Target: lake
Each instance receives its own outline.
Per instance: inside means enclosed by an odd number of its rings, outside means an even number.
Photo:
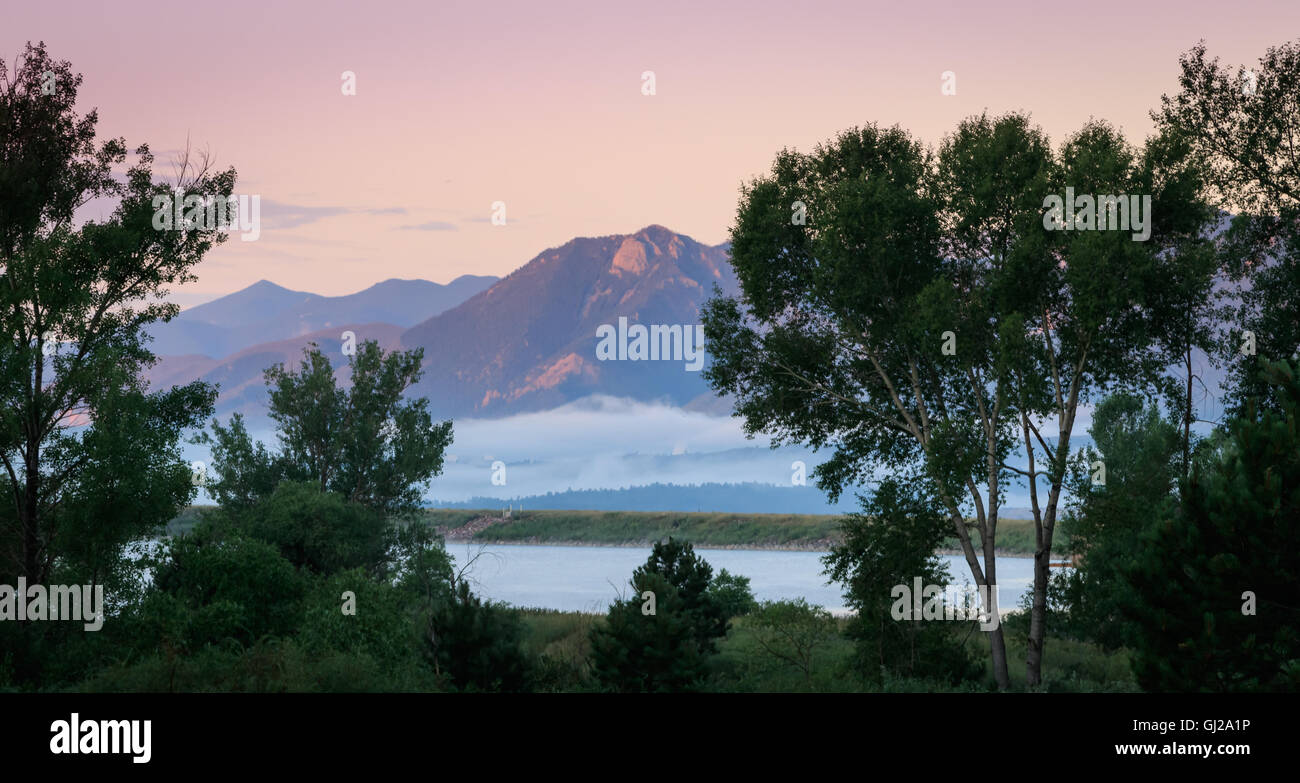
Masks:
[[[447,541],[446,547],[459,568],[477,556],[466,573],[476,594],[522,607],[605,613],[613,599],[631,594],[630,580],[633,570],[646,562],[651,547],[620,547],[483,544]],[[696,552],[712,566],[715,574],[725,567],[730,573],[747,576],[757,600],[804,599],[838,614],[845,609],[840,585],[826,583],[821,560],[823,552],[706,549],[697,547]],[[1000,557],[997,562],[999,573],[999,607],[1003,610],[1016,607],[1022,595],[1032,587],[1033,558]],[[943,558],[956,585],[972,582],[964,557],[947,555]]]

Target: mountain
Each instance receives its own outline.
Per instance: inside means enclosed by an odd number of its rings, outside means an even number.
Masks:
[[[338,348],[342,330],[353,329],[359,340],[378,339],[384,350],[424,348],[424,378],[407,396],[428,396],[433,413],[441,417],[492,417],[549,409],[594,393],[666,402],[702,412],[727,412],[700,377],[706,354],[695,350],[700,307],[717,284],[728,295],[738,290],[725,245],[709,246],[655,224],[632,234],[577,239],[545,251],[503,279],[464,276],[443,287],[426,281],[389,280],[347,297],[327,297],[289,290],[266,281],[184,312],[157,332],[153,349],[163,359],[147,375],[154,388],[200,379],[221,384],[217,415],[239,411],[254,416],[264,413],[263,369],[281,361],[296,366],[306,343],[316,341],[339,369],[346,363]],[[677,354],[660,360],[603,360],[598,354],[598,328],[617,333],[622,319],[629,340],[635,340],[635,325],[677,328],[661,345]]]
[[[689,485],[658,483],[617,489],[569,490],[542,495],[514,496],[503,498],[477,496],[464,501],[452,502],[433,500],[426,505],[435,508],[462,509],[496,509],[511,505],[518,509],[590,510],[605,511],[768,513],[791,514],[843,514],[856,510],[856,502],[842,499],[838,504],[829,504],[823,491],[811,486],[786,487],[754,482],[736,483],[715,483]]]
[[[380,322],[409,327],[457,305],[496,282],[497,277],[464,275],[444,285],[424,280],[386,280],[359,292],[343,296],[329,297],[287,289],[265,280],[234,293],[184,311],[169,323],[156,325],[150,329],[153,353],[161,356],[196,355],[221,358],[261,343],[272,342],[351,324]]]
[[[664,400],[680,406],[699,399],[709,391],[698,370],[689,369],[683,344],[674,358],[659,361],[603,360],[598,355],[598,328],[618,329],[622,317],[629,330],[634,325],[682,326],[694,335],[700,308],[716,283],[726,294],[738,290],[725,245],[708,246],[655,224],[632,234],[575,239],[559,247],[548,249],[511,274],[457,306],[412,327],[400,337],[403,347],[425,349],[425,378],[410,393],[430,398],[431,408],[441,416],[496,416],[547,409],[595,392],[644,400]]]
[[[186,384],[198,380],[220,385],[220,393],[215,412],[222,420],[237,411],[253,419],[266,413],[267,395],[263,374],[266,368],[280,363],[297,370],[307,344],[315,342],[329,360],[339,381],[344,384],[349,380],[346,357],[342,353],[341,333],[346,330],[354,331],[358,343],[374,339],[386,352],[398,348],[403,327],[382,323],[347,324],[274,342],[258,344],[219,359],[198,355],[165,356],[144,375],[154,389]]]

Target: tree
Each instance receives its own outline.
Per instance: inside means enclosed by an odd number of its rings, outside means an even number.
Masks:
[[[722,569],[711,581],[708,590],[713,602],[718,605],[723,617],[728,619],[748,614],[756,609],[758,604],[750,587],[750,579],[742,575],[729,573],[726,569]]]
[[[440,602],[433,613],[431,634],[428,640],[427,654],[440,677],[444,677],[452,687],[461,690],[521,691],[526,689],[532,678],[531,662],[522,646],[524,628],[519,618],[506,607],[480,598],[471,592],[466,581],[460,580],[455,585],[451,600]]]
[[[856,128],[807,154],[781,151],[770,174],[745,185],[731,235],[733,264],[741,285],[741,298],[713,297],[702,313],[713,362],[705,376],[716,391],[734,395],[747,432],[834,451],[814,473],[832,498],[881,469],[897,475],[914,467],[947,513],[977,587],[996,585],[996,540],[999,506],[1011,478],[1022,478],[1029,488],[1036,535],[1034,600],[1026,664],[1029,685],[1040,683],[1050,554],[1077,408],[1092,390],[1121,379],[1151,387],[1164,367],[1153,320],[1166,311],[1168,279],[1186,259],[1178,250],[1201,235],[1208,212],[1197,199],[1195,160],[1158,138],[1135,152],[1111,126],[1091,121],[1052,155],[1047,138],[1022,115],[969,118],[932,154],[900,129]],[[1143,242],[1135,231],[1063,230],[1060,194],[1149,194]],[[1000,688],[1010,685],[1001,627],[988,631],[995,678]],[[968,528],[963,511],[971,510],[976,523]],[[807,220],[791,219],[798,204]]]
[[[681,692],[701,689],[708,673],[707,662],[710,652],[703,649],[693,613],[677,588],[662,573],[638,569],[632,579],[633,595],[612,604],[603,624],[593,626],[590,635],[592,673],[603,688],[620,692]],[[646,593],[654,596],[653,612],[647,612]]]
[[[1300,690],[1300,562],[1294,543],[1300,534],[1300,362],[1266,364],[1261,382],[1272,387],[1269,397],[1283,409],[1257,411],[1248,402],[1247,415],[1230,424],[1231,441],[1211,466],[1198,466],[1183,484],[1180,512],[1147,529],[1121,570],[1130,589],[1123,592],[1122,615],[1138,629],[1131,663],[1140,684],[1147,690],[1255,691]]]
[[[948,622],[927,622],[920,617],[899,621],[892,616],[893,588],[901,584],[911,590],[917,577],[924,584],[943,588],[950,582],[946,566],[934,553],[944,540],[949,525],[940,505],[917,490],[921,482],[884,479],[870,499],[862,498],[862,512],[847,515],[841,523],[843,538],[823,560],[829,578],[844,585],[846,604],[855,611],[848,623],[848,636],[857,642],[857,667],[865,677],[877,681],[885,670],[904,676],[927,676],[951,682],[977,677],[979,669]]]
[[[211,433],[205,433],[196,440],[212,447],[212,466],[218,478],[209,486],[213,496],[222,506],[245,507],[266,496],[282,480],[313,482],[321,492],[332,492],[388,516],[415,511],[430,479],[441,472],[445,450],[452,440],[452,422],[433,423],[426,398],[403,400],[402,392],[421,378],[422,349],[385,354],[373,340],[361,344],[351,362],[351,387],[338,388],[330,362],[314,344],[305,350],[299,372],[287,371],[279,364],[264,373],[270,390],[270,415],[276,424],[280,450],[274,453],[252,439],[238,413],[227,428],[213,420]]]
[[[646,563],[634,571],[633,580],[635,586],[640,576],[650,573],[658,574],[673,586],[694,629],[701,650],[708,655],[715,651],[715,641],[726,634],[728,622],[723,607],[716,599],[716,592],[710,590],[712,583],[712,567],[695,553],[691,542],[677,540],[670,536],[666,541],[655,542]]]
[[[222,508],[212,517],[217,525],[274,545],[291,564],[314,573],[327,575],[350,569],[363,569],[373,575],[380,575],[387,563],[391,537],[387,520],[367,506],[347,501],[337,493],[321,492],[313,483],[286,481],[281,483],[262,501],[246,509],[231,511]]]
[[[0,456],[8,501],[0,509],[0,582],[21,576],[33,583],[46,583],[57,566],[79,579],[104,580],[122,568],[122,547],[167,522],[192,495],[189,470],[180,459],[179,434],[210,416],[215,393],[203,383],[149,393],[138,377],[154,359],[142,328],[175,316],[178,306],[163,301],[169,286],[194,280],[191,270],[225,234],[212,227],[170,231],[154,229],[154,197],[170,197],[172,189],[151,179],[152,156],[147,146],[139,146],[122,182],[113,171],[127,160],[127,147],[121,138],[95,144],[96,111],[79,116],[74,108],[82,77],[66,62],[52,61],[43,44],[29,45],[11,75],[0,61],[0,327],[11,338],[0,344]],[[201,198],[230,196],[236,171],[209,173],[205,160],[195,164],[188,156],[180,162],[176,187]],[[76,209],[97,198],[118,199],[108,219],[74,224]]]
[[[707,659],[716,652],[716,640],[727,633],[728,619],[712,579],[712,567],[695,553],[690,542],[671,538],[655,543],[646,563],[634,570],[631,583],[634,594],[611,605],[604,626],[594,626],[591,635],[593,673],[603,686],[621,691],[677,691],[698,689],[707,675]]]
[[[1072,505],[1063,523],[1071,551],[1083,556],[1076,569],[1064,580],[1071,626],[1085,630],[1092,639],[1108,647],[1120,647],[1130,643],[1136,630],[1119,615],[1119,606],[1130,587],[1123,579],[1122,568],[1140,556],[1140,535],[1176,512],[1178,502],[1174,492],[1181,471],[1176,463],[1180,438],[1175,426],[1161,418],[1159,407],[1134,394],[1117,394],[1106,398],[1095,408],[1089,433],[1096,448],[1085,448],[1078,455],[1071,481]],[[1098,460],[1105,464],[1105,484],[1093,483],[1093,467]]]
[[[1208,163],[1209,196],[1216,207],[1235,214],[1221,241],[1220,257],[1236,282],[1249,281],[1237,291],[1236,321],[1219,341],[1220,353],[1232,369],[1230,408],[1240,413],[1249,399],[1281,411],[1281,404],[1267,396],[1276,389],[1263,382],[1259,363],[1293,357],[1300,348],[1300,226],[1300,153],[1294,140],[1300,129],[1300,45],[1294,42],[1268,48],[1256,67],[1228,67],[1208,58],[1203,41],[1181,57],[1180,93],[1162,97],[1162,107],[1152,115],[1165,129],[1181,134]],[[1251,332],[1253,346],[1248,351],[1245,332]]]

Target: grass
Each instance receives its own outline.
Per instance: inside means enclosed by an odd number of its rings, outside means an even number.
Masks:
[[[704,547],[825,550],[840,540],[839,515],[741,514],[714,512],[658,512],[547,510],[515,512],[509,520],[501,520],[500,511],[427,509],[422,512],[440,528],[452,530],[475,520],[495,520],[492,524],[472,533],[471,540],[487,543],[586,544],[618,546],[625,545],[645,545],[672,536]],[[999,521],[998,549],[1000,553],[1021,555],[1032,554],[1034,547],[1033,521],[1008,519]],[[945,542],[945,548],[957,549],[959,544],[955,536]]]
[[[515,512],[510,520],[502,521],[498,510],[423,509],[423,516],[444,531],[457,529],[475,521],[495,520],[491,525],[473,533],[472,540],[483,543],[548,544],[578,544],[620,546],[644,546],[671,536],[689,541],[700,547],[808,550],[825,551],[840,540],[838,515],[740,514],[713,512],[659,512],[552,510]],[[1031,520],[1005,519],[999,521],[997,543],[999,554],[1032,555],[1034,548],[1034,528]],[[197,524],[203,511],[214,506],[188,506],[165,527],[166,535],[186,534]],[[960,549],[955,535],[942,544],[947,551]],[[978,532],[972,529],[976,547],[980,547]]]
[[[985,663],[985,681],[954,686],[922,679],[885,678],[881,683],[870,683],[857,676],[852,667],[854,644],[842,635],[828,639],[814,653],[809,674],[776,661],[761,652],[749,617],[733,618],[727,636],[718,642],[718,654],[711,660],[711,690],[739,692],[985,692],[994,690],[987,636],[972,632],[966,643]],[[1135,692],[1140,690],[1132,676],[1127,651],[1108,652],[1093,644],[1049,636],[1046,643],[1042,684],[1034,692]],[[590,688],[585,658],[589,651],[588,635],[593,626],[604,621],[603,617],[583,613],[531,609],[518,611],[528,631],[524,644],[530,652],[546,657],[548,670],[566,673],[562,690]],[[1011,691],[1026,691],[1025,640],[1006,627]],[[842,618],[836,622],[842,632],[848,620]]]
[[[698,546],[824,549],[834,540],[838,533],[838,517],[826,515],[760,514],[738,514],[711,512],[650,512],[540,510],[514,513],[510,520],[500,521],[472,534],[473,541],[519,543],[577,543],[611,545],[642,545],[671,536],[690,541]],[[500,518],[499,512],[428,509],[423,513],[438,526],[447,529],[458,527],[475,518]]]

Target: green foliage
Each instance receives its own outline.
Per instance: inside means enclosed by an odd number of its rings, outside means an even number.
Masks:
[[[731,239],[731,255],[742,293],[737,299],[716,295],[701,312],[712,361],[704,376],[716,392],[731,394],[748,433],[764,433],[776,444],[799,443],[833,452],[814,472],[832,498],[883,470],[908,475],[938,500],[967,548],[962,506],[973,505],[988,567],[995,571],[997,501],[1013,479],[1047,483],[1046,504],[1035,544],[1049,549],[1077,405],[1092,391],[1119,377],[1141,386],[1156,385],[1164,368],[1164,333],[1159,328],[1197,285],[1208,286],[1200,233],[1212,216],[1199,196],[1199,163],[1176,137],[1158,138],[1137,150],[1106,122],[1091,121],[1054,150],[1025,114],[968,117],[933,151],[899,128],[855,127],[808,153],[781,151],[770,173],[744,186]],[[1128,231],[1047,230],[1044,195],[1066,193],[1067,186],[1080,194],[1148,194],[1150,235],[1137,242]],[[1033,425],[1045,418],[1065,425],[1051,446]],[[996,678],[1003,688],[1008,682],[1000,641],[992,646]],[[1031,461],[1025,468],[1006,464],[1022,445]],[[795,203],[806,205],[806,222],[790,219]],[[1039,638],[1031,645],[1030,668],[1039,668]]]
[[[1263,381],[1273,387],[1271,396],[1284,410],[1256,412],[1248,404],[1246,416],[1230,424],[1231,441],[1217,462],[1197,470],[1183,484],[1180,512],[1142,534],[1134,556],[1121,569],[1130,588],[1121,611],[1140,630],[1134,645],[1133,669],[1143,689],[1161,691],[1300,691],[1300,559],[1294,543],[1300,538],[1300,383],[1295,362],[1270,364]],[[1255,595],[1255,613],[1246,614],[1247,591]]]
[[[207,647],[184,657],[161,651],[135,661],[115,663],[100,670],[77,687],[84,692],[222,692],[273,693],[418,692],[437,691],[437,683],[431,672],[419,662],[396,669],[363,653],[308,649],[294,640],[266,639],[250,647]]]
[[[520,691],[528,688],[532,677],[532,663],[522,648],[524,626],[516,615],[506,607],[479,598],[471,593],[466,582],[462,580],[455,585],[451,600],[440,602],[433,613],[426,652],[436,671],[451,689],[465,691]]]
[[[1110,629],[1099,629],[1092,619],[1098,612],[1091,606],[1082,609],[1076,582],[1071,576],[1052,572],[1049,577],[1046,593],[1045,622],[1052,634],[1059,638],[1082,639],[1096,642],[1101,637],[1120,636]],[[1033,596],[1031,592],[1026,592],[1021,598],[1017,611],[1009,613],[1001,622],[1009,637],[1013,637],[1022,644],[1026,644],[1028,639]],[[1121,583],[1108,586],[1115,591],[1125,589]],[[1116,649],[1120,644],[1103,645],[1107,651]],[[1118,622],[1120,618],[1116,615],[1107,618],[1106,622]]]
[[[206,644],[224,644],[229,640],[247,647],[265,636],[285,636],[291,634],[301,619],[301,601],[306,585],[295,568],[271,544],[235,535],[216,536],[208,528],[161,544],[160,551],[148,559],[153,569],[154,589],[148,592],[138,612],[143,640],[156,639],[161,646],[192,651]]]
[[[430,479],[441,472],[445,450],[452,440],[452,422],[433,423],[427,399],[403,400],[402,392],[421,378],[422,349],[385,354],[374,341],[361,344],[351,362],[350,386],[339,389],[330,361],[314,344],[306,350],[297,373],[278,365],[265,371],[270,397],[269,414],[276,423],[280,449],[273,453],[260,443],[254,443],[238,414],[226,428],[214,421],[211,433],[203,433],[196,441],[211,446],[213,470],[217,475],[209,490],[222,506],[248,506],[285,480],[311,482],[322,492],[333,492],[386,516],[413,514]]]
[[[1251,90],[1242,66],[1227,66],[1208,56],[1203,42],[1180,58],[1179,94],[1162,97],[1162,108],[1153,114],[1160,124],[1185,138],[1195,151],[1208,161],[1210,194],[1215,206],[1234,216],[1220,243],[1220,259],[1235,281],[1248,281],[1234,291],[1240,297],[1225,333],[1218,336],[1219,356],[1230,366],[1233,383],[1228,399],[1229,409],[1240,416],[1252,399],[1256,408],[1281,412],[1284,404],[1260,371],[1268,362],[1295,357],[1300,348],[1300,182],[1293,130],[1300,123],[1300,43],[1290,42],[1269,49],[1249,70],[1256,76]],[[1245,330],[1254,333],[1255,355],[1241,351]]]
[[[233,512],[249,507],[273,492],[281,479],[284,472],[274,456],[261,442],[254,442],[240,413],[234,413],[228,426],[223,426],[214,419],[211,424],[211,433],[201,433],[195,441],[209,446],[211,463],[215,476],[207,476],[205,489],[222,509]]]
[[[178,307],[165,301],[170,286],[194,279],[191,271],[225,234],[216,230],[160,231],[153,228],[154,197],[172,194],[170,186],[152,179],[153,158],[147,146],[137,148],[137,161],[127,167],[124,139],[95,140],[97,113],[78,115],[75,106],[82,79],[67,62],[51,60],[44,45],[28,46],[12,72],[0,62],[0,67],[0,253],[0,383],[0,470],[7,500],[0,507],[0,584],[24,575],[30,583],[48,583],[56,567],[64,578],[97,582],[118,591],[131,580],[133,567],[121,557],[127,543],[160,527],[191,499],[193,490],[177,444],[182,432],[210,415],[215,393],[206,383],[150,392],[138,378],[155,357],[147,348],[146,326],[175,317]],[[199,197],[231,194],[236,171],[211,173],[186,159],[173,186]],[[97,198],[114,205],[107,218],[82,222],[73,216],[78,207]],[[53,93],[45,94],[46,72],[53,74]]]
[[[336,573],[315,583],[306,599],[303,620],[297,636],[306,649],[317,651],[331,650],[352,655],[364,656],[393,668],[417,658],[418,633],[403,593],[386,582],[376,580],[360,568]],[[353,613],[344,614],[344,606],[349,606]]]
[[[857,670],[865,677],[875,681],[887,673],[911,677],[929,677],[954,682],[978,676],[979,669],[954,631],[957,627],[968,633],[974,623],[928,622],[918,618],[895,620],[891,614],[894,586],[902,584],[911,589],[918,576],[925,585],[945,586],[948,582],[947,568],[933,553],[944,536],[947,522],[935,509],[934,502],[916,491],[915,485],[888,478],[882,481],[870,499],[861,498],[862,510],[843,519],[844,541],[823,558],[829,577],[845,586],[845,601],[857,614],[848,624],[848,635],[858,642]]]
[[[716,593],[710,591],[712,580],[712,567],[695,553],[691,543],[669,537],[666,542],[656,542],[646,563],[635,570],[633,576],[634,588],[638,582],[638,577],[653,573],[663,577],[676,590],[676,595],[695,630],[696,638],[702,652],[707,655],[713,652],[716,639],[725,635],[728,620],[721,605],[715,600]]]
[[[593,627],[591,634],[591,669],[598,683],[603,689],[623,692],[679,692],[701,690],[706,686],[708,652],[701,646],[694,612],[679,590],[662,573],[638,568],[632,579],[633,596],[612,604],[603,625]],[[654,614],[647,614],[645,592],[654,595]]]
[[[1068,535],[1070,551],[1084,555],[1082,561],[1057,589],[1064,591],[1059,598],[1069,605],[1070,626],[1106,647],[1114,649],[1131,643],[1138,629],[1124,621],[1118,608],[1131,588],[1122,577],[1122,570],[1139,557],[1140,536],[1147,530],[1175,512],[1177,502],[1173,492],[1177,480],[1180,437],[1174,426],[1161,418],[1159,408],[1135,394],[1116,394],[1105,399],[1095,409],[1090,433],[1096,448],[1085,448],[1077,458],[1071,484],[1075,499],[1069,516],[1063,522],[1063,531]],[[1105,464],[1105,486],[1092,483],[1092,465],[1097,460]]]
[[[362,568],[373,574],[383,573],[391,540],[391,529],[384,517],[369,507],[348,501],[334,492],[320,492],[318,487],[308,482],[284,481],[265,498],[246,508],[219,512],[214,517],[214,523],[238,531],[247,536],[276,546],[284,558],[297,567],[319,574],[331,574],[349,569]]]
[[[659,691],[694,690],[703,687],[709,657],[715,653],[717,640],[727,633],[728,617],[713,585],[712,567],[695,553],[692,544],[671,538],[655,543],[646,563],[634,570],[631,582],[633,595],[611,605],[605,624],[591,630],[592,670],[602,687],[620,691]],[[731,598],[741,599],[738,580],[730,576],[720,585]]]
[[[729,573],[726,569],[722,569],[710,582],[708,592],[712,600],[719,608],[723,617],[728,619],[748,614],[759,607],[750,586],[750,579],[742,575]]]
[[[828,644],[838,636],[838,629],[830,613],[820,607],[810,606],[804,598],[793,601],[764,602],[754,614],[753,625],[758,646],[777,665],[793,667],[801,673],[808,684],[812,682],[815,654],[820,647]]]

